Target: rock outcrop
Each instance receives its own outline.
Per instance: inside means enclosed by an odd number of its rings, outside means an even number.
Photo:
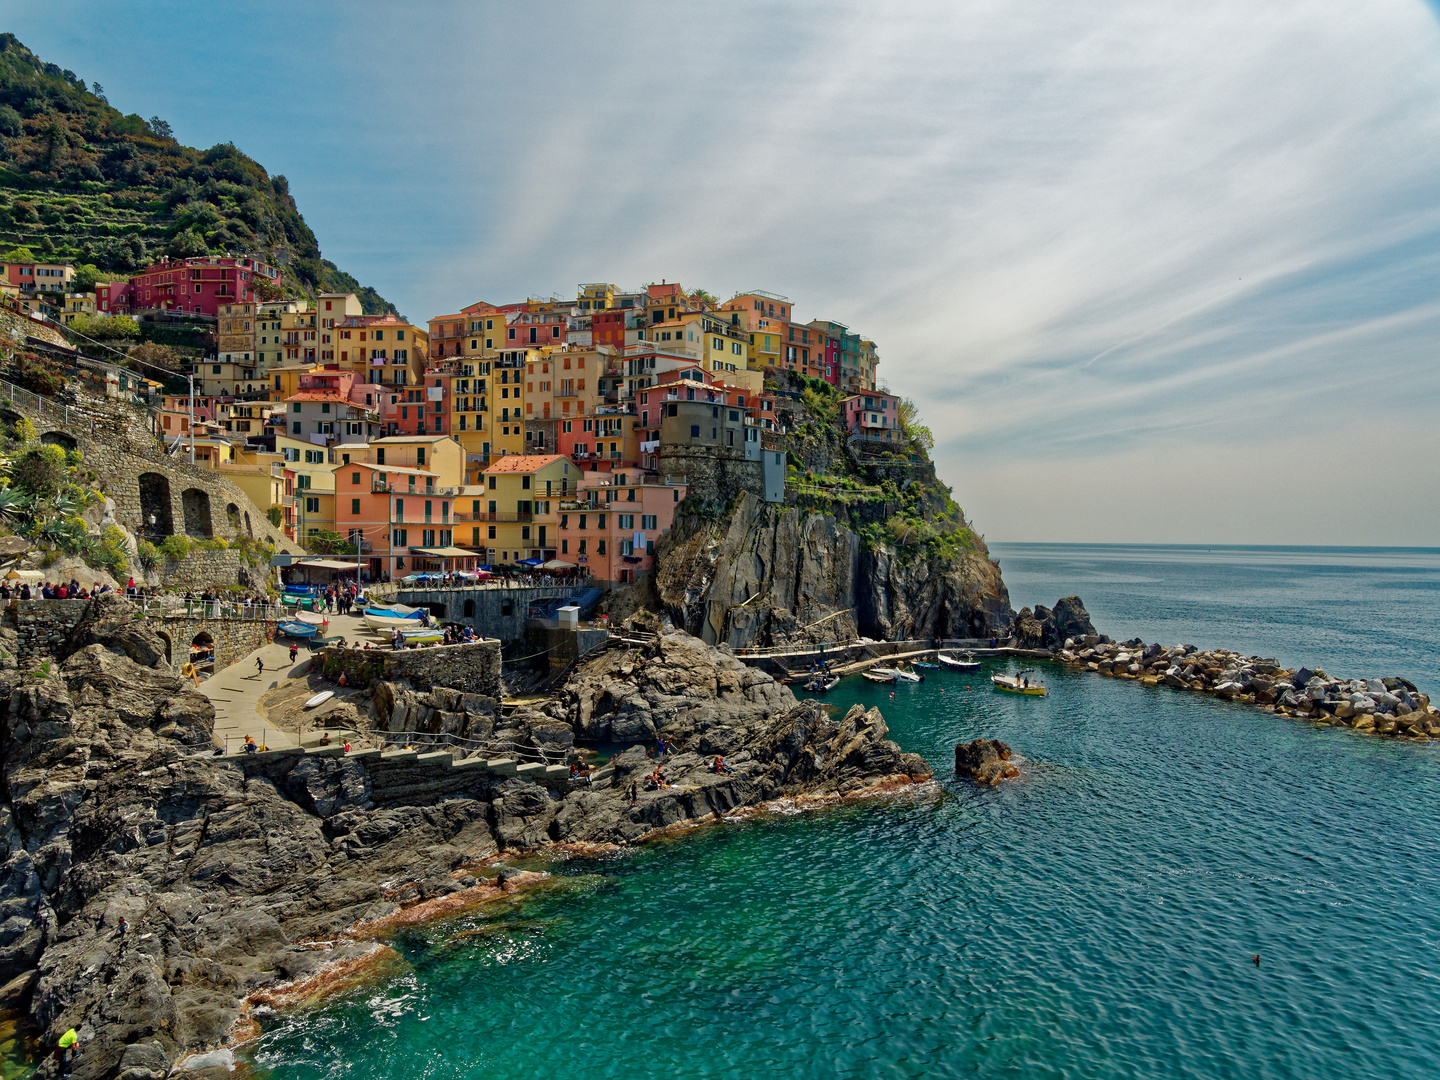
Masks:
[[[1013,753],[1009,746],[998,740],[977,739],[967,744],[958,744],[955,748],[955,766],[957,774],[986,785],[997,786],[1003,779],[1012,779],[1019,776],[1019,769],[1011,760]]]
[[[746,492],[723,521],[693,521],[679,527],[664,547],[654,583],[659,600],[676,624],[709,643],[727,644],[734,648],[853,639],[861,635],[887,640],[932,637],[986,637],[1007,632],[1013,612],[998,567],[982,549],[955,558],[930,560],[885,546],[867,548],[858,535],[831,515],[769,505]]]
[[[468,769],[444,788],[404,778],[405,765],[372,773],[365,758],[282,753],[237,760],[211,756],[212,706],[182,681],[140,661],[163,655],[160,640],[109,605],[77,631],[70,656],[24,674],[15,667],[14,631],[0,631],[0,688],[7,703],[0,724],[4,796],[0,817],[0,1002],[29,1013],[48,1044],[72,1026],[82,1038],[76,1077],[139,1080],[167,1075],[176,1061],[227,1039],[247,998],[373,957],[373,942],[358,928],[420,915],[485,894],[483,862],[494,855],[565,842],[626,843],[661,829],[786,797],[840,797],[929,778],[928,766],[890,741],[880,712],[855,708],[840,719],[684,633],[656,633],[646,647],[609,651],[583,664],[548,707],[500,717],[492,701],[438,686],[378,685],[373,709],[406,730],[456,725],[565,752],[573,738],[646,741],[659,732],[678,748],[665,759],[666,785],[646,790],[653,763],[640,746],[621,756],[603,781],[560,788]],[[711,771],[715,755],[725,755],[727,771]]]
[[[1100,639],[1079,596],[1072,595],[1059,600],[1053,609],[1038,604],[1033,612],[1027,606],[1016,617],[1012,632],[1012,644],[1017,648],[1058,650],[1068,639],[1083,640],[1089,638]]]

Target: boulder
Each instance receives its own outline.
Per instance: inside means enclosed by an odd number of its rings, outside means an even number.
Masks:
[[[977,739],[967,744],[957,744],[955,751],[956,773],[980,783],[996,787],[1002,780],[1018,777],[1019,769],[1011,762],[1012,754],[1011,747],[998,740]]]

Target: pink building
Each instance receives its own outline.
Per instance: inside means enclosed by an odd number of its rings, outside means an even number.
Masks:
[[[675,509],[688,493],[685,484],[670,484],[654,474],[628,469],[606,473],[582,472],[577,499],[561,499],[557,559],[577,564],[586,573],[606,585],[632,583],[640,572],[654,568],[656,541],[672,526]]]
[[[848,433],[869,440],[892,442],[899,441],[902,437],[901,425],[898,416],[899,398],[894,395],[873,392],[868,394],[847,396],[842,403],[842,421]]]
[[[255,281],[277,284],[281,272],[253,258],[198,257],[179,260],[165,259],[134,276],[130,282],[98,283],[96,287],[96,311],[102,314],[127,314],[142,310],[161,310],[217,317],[221,304],[256,302]]]

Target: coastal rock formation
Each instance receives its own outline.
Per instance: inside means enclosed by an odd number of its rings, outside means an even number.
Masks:
[[[1015,647],[1029,649],[1059,649],[1067,639],[1084,640],[1088,638],[1100,639],[1079,596],[1072,595],[1059,600],[1053,609],[1038,604],[1033,612],[1027,606],[1017,615],[1012,631],[1012,643]]]
[[[1012,779],[1019,776],[1019,768],[1010,761],[1013,755],[1010,747],[999,740],[978,739],[966,744],[957,744],[955,749],[956,773],[980,783],[996,787],[1003,779]]]
[[[677,529],[662,553],[655,581],[659,602],[678,625],[707,642],[727,644],[733,648],[843,640],[861,635],[888,640],[930,637],[986,637],[1007,631],[1013,612],[997,565],[981,550],[934,561],[885,546],[867,548],[856,533],[830,515],[770,505],[745,492],[724,521],[692,521]]]
[[[840,719],[686,634],[658,632],[646,647],[609,651],[582,664],[556,701],[501,718],[491,701],[439,687],[377,686],[375,709],[403,725],[464,724],[563,753],[576,736],[629,740],[661,733],[679,747],[664,760],[665,783],[649,790],[645,780],[656,764],[637,746],[594,784],[546,786],[477,769],[448,769],[452,781],[437,787],[424,761],[378,769],[362,756],[284,752],[239,759],[212,756],[210,702],[147,658],[164,656],[161,641],[115,609],[88,621],[69,656],[19,672],[12,632],[0,630],[4,799],[0,816],[0,1001],[31,1016],[48,1044],[72,1026],[82,1041],[75,1077],[140,1079],[167,1075],[178,1059],[226,1040],[249,997],[373,956],[373,926],[495,894],[482,865],[499,851],[524,851],[561,841],[625,843],[664,828],[781,798],[840,797],[929,778],[929,767],[890,742],[880,712],[856,708]],[[728,768],[711,771],[718,754]]]
[[[1255,704],[1283,715],[1342,725],[1367,733],[1420,738],[1440,736],[1440,714],[1411,682],[1402,678],[1338,679],[1318,669],[1285,669],[1272,660],[1221,649],[1202,651],[1192,644],[1167,647],[1137,639],[1119,644],[1070,638],[1056,656],[1062,662],[1119,678],[1134,679],[1146,684],[1210,693],[1227,699]]]

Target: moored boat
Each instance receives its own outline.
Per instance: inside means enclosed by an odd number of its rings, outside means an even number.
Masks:
[[[897,679],[908,682],[917,683],[923,681],[923,674],[903,668],[898,667],[890,670],[892,670]]]
[[[295,638],[314,638],[320,627],[297,621],[285,621],[278,624],[277,629],[279,633]]]
[[[991,675],[992,683],[996,688],[1006,692],[1027,696],[1047,696],[1048,691],[1032,670],[1027,669],[1014,675]]]
[[[952,670],[970,671],[979,669],[981,665],[969,654],[964,654],[964,658],[958,658],[939,653],[936,658],[940,664]]]
[[[917,661],[911,661],[911,667],[929,670],[939,670],[940,665],[924,661]]]
[[[383,610],[366,608],[364,612],[364,620],[369,627],[376,630],[389,630],[395,628],[415,628],[423,623],[423,612],[414,609],[409,613],[400,612],[395,609]]]
[[[804,689],[811,693],[826,693],[833,689],[840,681],[839,675],[813,678],[804,684]]]
[[[896,682],[895,673],[891,670],[887,669],[874,669],[861,672],[863,678],[871,682],[888,684]]]

